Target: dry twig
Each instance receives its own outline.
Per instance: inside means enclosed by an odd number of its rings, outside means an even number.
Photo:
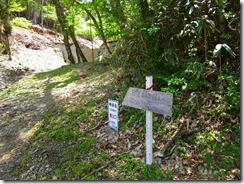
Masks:
[[[107,167],[110,163],[114,161],[116,157],[112,158],[114,159],[111,159],[102,166],[98,168],[95,170],[94,170],[87,174],[82,177],[81,180],[84,180],[84,178],[93,174],[102,170]]]
[[[184,124],[184,122],[182,122],[175,133],[174,133],[172,137],[164,146],[162,151],[161,152],[163,155],[165,152],[168,148],[173,142],[174,140],[177,136],[182,128]]]

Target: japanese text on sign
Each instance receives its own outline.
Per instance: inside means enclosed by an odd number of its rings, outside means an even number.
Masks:
[[[116,131],[118,131],[118,111],[119,107],[118,105],[118,101],[112,100],[108,100],[108,117],[109,127],[115,130]]]

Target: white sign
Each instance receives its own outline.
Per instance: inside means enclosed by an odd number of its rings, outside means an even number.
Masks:
[[[108,117],[109,127],[115,130],[116,131],[118,131],[118,116],[119,108],[118,101],[112,100],[108,100]]]

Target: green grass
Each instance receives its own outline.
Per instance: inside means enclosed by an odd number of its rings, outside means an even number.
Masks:
[[[38,74],[35,75],[34,79],[38,81],[42,80],[46,80],[47,84],[48,83],[45,87],[45,90],[50,90],[54,88],[61,88],[73,83],[78,80],[78,71],[79,65],[69,65],[71,66],[62,67],[57,69],[50,72],[46,72]]]
[[[80,65],[69,65],[71,66],[67,66],[56,69],[52,71],[40,73],[26,77],[18,81],[9,87],[8,89],[0,91],[0,99],[4,99],[9,97],[10,95],[12,96],[17,95],[15,96],[19,98],[26,97],[31,97],[32,95],[36,95],[41,93],[42,92],[47,90],[51,90],[55,88],[61,88],[73,83],[78,80],[78,72]]]
[[[240,142],[235,142],[239,135],[233,135],[233,137],[229,139],[226,139],[226,138],[230,132],[228,128],[224,128],[223,130],[219,131],[214,130],[210,131],[205,131],[201,133],[198,133],[198,134],[195,141],[198,146],[198,150],[200,151],[203,156],[204,163],[206,163],[208,170],[213,171],[211,172],[218,171],[222,171],[217,173],[211,174],[211,175],[213,179],[219,179],[223,180],[228,173],[232,168],[236,168],[240,167]]]
[[[119,154],[116,159],[115,166],[114,164],[113,169],[115,174],[112,179],[123,180],[172,180],[172,172],[170,171],[162,171],[162,169],[157,165],[148,166],[144,163],[140,161],[135,159],[129,154]]]
[[[108,83],[114,80],[109,73],[108,67],[100,71],[100,64],[94,64],[92,67],[86,70],[90,77],[85,81],[89,84],[93,85],[93,89],[88,87],[72,104],[66,103],[56,108],[48,110],[44,115],[44,118],[32,139],[34,141],[39,142],[40,145],[45,144],[45,141],[52,142],[60,142],[60,144],[67,144],[66,151],[64,152],[59,164],[60,165],[55,174],[59,180],[78,180],[82,179],[87,180],[102,180],[100,179],[112,180],[116,179],[123,180],[167,180],[172,179],[172,175],[171,171],[162,172],[162,169],[158,166],[148,167],[142,162],[138,160],[129,154],[118,153],[113,158],[100,147],[101,142],[98,139],[85,134],[78,128],[78,124],[81,123],[90,124],[93,128],[99,121],[104,122],[107,120],[107,98],[99,95],[103,92],[110,93],[114,86],[114,83]],[[47,78],[58,81],[60,84],[53,87],[63,87],[77,80],[77,72],[78,66],[66,66],[50,72],[46,72],[38,74],[33,77],[33,80],[40,81],[47,80]],[[131,109],[124,115],[129,116],[128,123],[122,124],[121,130],[125,130],[133,126],[137,121],[139,122],[146,117],[144,115],[139,119],[137,118],[138,111]],[[52,83],[48,83],[41,88],[44,91],[53,89]],[[105,168],[98,172],[92,172],[108,164]],[[109,81],[105,84],[100,82],[101,81]],[[143,131],[142,133],[141,137],[144,137]],[[114,170],[115,174],[111,174]]]
[[[26,100],[34,100],[42,93],[74,84],[83,80],[84,87],[82,92],[78,91],[78,95],[73,99],[61,102],[55,107],[45,111],[36,132],[30,139],[41,147],[48,142],[62,145],[66,149],[61,154],[57,169],[54,174],[58,180],[172,180],[177,173],[172,170],[164,170],[158,165],[153,165],[149,167],[137,157],[125,152],[123,153],[114,151],[112,155],[107,152],[109,148],[103,147],[103,142],[91,134],[86,134],[86,130],[80,130],[78,125],[81,124],[87,125],[89,130],[94,127],[99,123],[103,123],[107,121],[107,99],[113,99],[122,102],[130,84],[119,82],[123,78],[122,69],[115,73],[111,65],[100,63],[92,63],[88,65],[75,65],[65,66],[55,70],[41,73],[22,79],[8,89],[0,92],[0,98],[4,99],[12,95],[16,96],[20,100],[20,104]],[[240,139],[240,122],[233,123],[227,122],[222,129],[217,129],[211,128],[207,130],[204,128],[193,134],[177,137],[172,146],[179,146],[178,152],[178,156],[191,160],[191,145],[196,146],[196,154],[201,154],[206,168],[210,171],[210,179],[219,180],[224,180],[233,168],[240,168],[240,143],[235,141]],[[133,130],[137,130],[128,138],[131,140],[145,140],[145,134],[145,115],[144,111],[128,107],[120,107],[120,131]],[[155,135],[160,137],[160,143],[164,143],[168,141],[176,130],[178,126],[177,116],[187,113],[192,108],[185,103],[183,108],[177,103],[174,110],[177,115],[173,121],[162,127],[162,117],[155,121],[153,128]],[[15,170],[15,175],[19,175],[26,169],[25,165],[31,159],[30,155],[23,155],[21,161],[20,167]],[[79,75],[80,69],[88,76],[84,79],[80,79]],[[196,169],[195,174],[199,179],[204,178],[200,172]],[[168,158],[172,155],[170,147],[165,153]],[[46,176],[45,179],[52,179],[53,176]],[[206,105],[198,108],[207,109]],[[231,139],[225,139],[231,134]],[[118,85],[120,90],[117,95]],[[217,142],[215,137],[221,141]],[[165,120],[166,123],[171,120]]]

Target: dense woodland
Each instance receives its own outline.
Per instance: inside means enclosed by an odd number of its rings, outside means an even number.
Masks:
[[[174,93],[173,118],[179,130],[169,145],[164,136],[158,136],[156,140],[164,140],[168,147],[161,150],[163,154],[169,155],[175,147],[174,145],[178,146],[179,156],[187,159],[188,150],[194,147],[196,155],[202,155],[191,159],[197,160],[197,167],[203,163],[206,168],[213,171],[207,177],[195,173],[194,177],[187,177],[179,174],[178,179],[213,179],[222,180],[229,179],[240,180],[240,174],[240,1],[234,0],[229,1],[224,0],[113,0],[0,0],[0,48],[1,54],[6,54],[11,61],[11,44],[9,40],[13,26],[29,27],[33,24],[62,34],[71,67],[76,65],[70,48],[71,44],[75,45],[80,63],[86,63],[87,61],[77,41],[77,35],[90,40],[101,39],[108,54],[98,67],[112,67],[115,85],[114,90],[122,96],[116,97],[121,102],[128,88],[133,87],[145,88],[145,76],[150,75],[154,77],[154,90]],[[100,179],[96,172],[101,170],[87,166],[78,175],[66,176],[64,170],[59,170],[60,179],[81,179],[82,174],[88,180]],[[143,177],[126,178],[126,173],[121,179],[162,179],[171,180],[174,170],[166,173],[162,177],[160,170],[153,168],[143,170]],[[121,114],[124,124],[122,130],[131,129],[131,121],[138,122],[144,121],[145,116],[134,110],[127,112]],[[156,114],[155,133],[159,135],[170,133],[158,127],[157,122],[166,121],[169,125],[171,120]],[[131,156],[119,156],[119,158],[124,159],[131,163]],[[137,163],[131,165],[126,171],[132,172],[133,168],[137,168]],[[75,173],[74,168],[68,168],[68,173]],[[109,176],[102,174],[102,179],[109,179]],[[60,167],[64,168],[68,165],[68,161]],[[52,118],[49,114],[45,118]],[[44,124],[49,121],[45,119]],[[115,43],[112,47],[110,43]],[[196,164],[192,160],[192,165]],[[91,173],[86,175],[81,173]]]

